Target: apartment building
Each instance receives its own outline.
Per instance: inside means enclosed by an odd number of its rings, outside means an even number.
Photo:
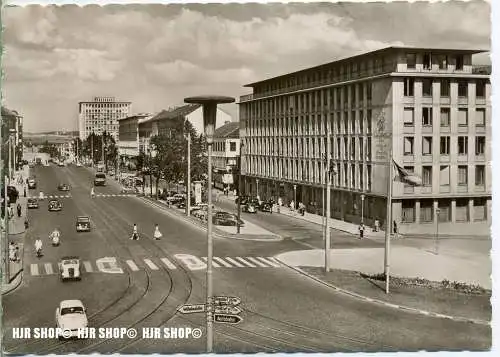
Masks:
[[[111,134],[117,142],[118,138],[119,128],[118,120],[129,116],[132,102],[118,101],[113,97],[94,97],[92,101],[87,101],[79,102],[79,136],[81,140],[84,140],[93,132],[99,135],[104,131]]]
[[[11,166],[14,167],[19,164],[23,157],[23,116],[14,110],[11,110],[1,105],[1,142],[6,143],[9,139],[11,128],[15,131],[11,139],[13,143],[11,147],[15,149],[9,154],[9,145],[2,145],[1,153],[2,153],[1,157],[4,165],[3,164],[4,169],[8,168],[9,162],[9,156],[11,161]]]
[[[212,155],[213,169],[214,167],[213,178],[214,187],[222,190],[226,188],[233,190],[237,187],[238,181],[240,150],[240,142],[239,133],[240,129],[239,122],[228,122],[214,131],[214,139]]]
[[[372,224],[375,218],[385,221],[390,156],[400,165],[423,177],[423,187],[410,187],[394,181],[392,206],[393,216],[402,233],[431,233],[438,229],[443,233],[463,233],[466,226],[474,232],[487,232],[491,216],[491,113],[489,69],[474,67],[473,55],[485,51],[475,50],[390,47],[253,83],[246,86],[253,88],[253,93],[240,98],[240,118],[244,147],[245,192],[267,196],[281,197],[286,201],[304,202],[309,212],[323,215],[326,155],[330,157],[336,173],[332,179],[331,213],[334,218],[356,223],[363,217],[365,223]]]

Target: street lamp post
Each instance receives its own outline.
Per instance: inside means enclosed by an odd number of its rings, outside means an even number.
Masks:
[[[256,196],[260,198],[259,189],[259,179],[256,179]]]
[[[186,216],[190,217],[191,193],[191,134],[189,130],[187,130],[187,178],[186,182],[187,186],[186,189]],[[186,123],[184,123],[184,128],[186,128]]]
[[[363,194],[362,193],[360,197],[361,199],[361,224],[364,224],[364,205],[365,195]]]
[[[241,229],[240,225],[241,209],[241,201],[242,197],[241,193],[242,189],[242,176],[241,172],[242,164],[242,152],[244,145],[240,140],[240,148],[238,168],[238,194],[237,199],[238,197],[237,214],[237,234],[239,234]]]
[[[435,246],[435,254],[438,255],[439,253],[439,222],[440,208],[436,208],[436,227]]]
[[[213,345],[213,328],[212,305],[213,288],[212,273],[213,246],[212,227],[212,152],[213,138],[216,124],[217,104],[222,103],[232,103],[236,100],[232,97],[212,96],[201,96],[185,98],[184,101],[191,104],[202,104],[203,108],[203,114],[204,128],[208,149],[208,184],[207,182],[208,204],[207,231],[207,303],[206,307],[207,337],[207,353],[212,353]]]
[[[150,144],[150,162],[149,166],[150,174],[150,188],[151,198],[153,198],[153,190],[152,173],[153,159],[155,159],[157,155],[157,152],[156,147],[154,144]],[[157,187],[156,190],[158,189]]]
[[[295,210],[296,205],[297,207],[296,197],[297,185],[295,184],[293,185],[294,193],[294,202],[293,209]]]

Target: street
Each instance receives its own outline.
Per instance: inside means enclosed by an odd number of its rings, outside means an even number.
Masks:
[[[47,212],[47,200],[40,202],[40,208],[30,210],[30,227],[26,234],[25,242],[23,283],[19,288],[3,297],[5,330],[4,351],[17,354],[42,353],[200,353],[205,351],[206,318],[204,313],[182,314],[177,311],[183,304],[201,304],[205,302],[206,232],[145,203],[140,197],[119,195],[118,185],[109,177],[107,187],[96,187],[96,198],[89,197],[92,174],[88,168],[74,166],[58,167],[51,165],[47,167],[39,166],[32,170],[38,181],[38,189],[29,192],[33,197],[41,190],[45,195],[70,196],[62,199],[63,209],[59,212]],[[214,351],[239,353],[250,352],[355,352],[437,350],[480,350],[490,346],[490,327],[417,315],[362,301],[340,294],[277,263],[272,256],[278,253],[296,249],[299,240],[286,239],[280,242],[268,242],[216,239],[214,243],[214,295],[238,296],[241,300],[242,320],[239,324],[215,323]],[[145,339],[139,338],[59,341],[55,339],[12,339],[12,327],[55,327],[55,310],[61,300],[78,299],[85,304],[90,327],[133,327],[137,329],[152,327],[200,327],[203,333],[200,339]],[[259,214],[251,218],[264,226],[293,235],[313,236],[311,244],[317,244],[318,239],[311,227],[285,227],[286,223],[277,215]],[[62,256],[78,256],[83,263],[81,281],[60,282],[57,264]],[[91,217],[92,231],[77,233],[75,229],[76,216]],[[49,233],[57,226],[61,231],[61,246],[50,246]],[[34,240],[42,238],[44,256],[37,259],[34,249]],[[157,241],[153,240],[154,223],[159,225],[163,238]],[[58,183],[68,183],[72,189],[69,193],[56,191]],[[140,240],[130,240],[134,222],[138,227]],[[339,234],[335,241],[344,239]]]

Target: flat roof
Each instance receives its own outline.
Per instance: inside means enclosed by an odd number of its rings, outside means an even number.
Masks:
[[[473,54],[488,52],[491,50],[477,49],[457,49],[443,48],[421,47],[392,46],[387,47],[368,52],[364,52],[360,54],[352,56],[340,58],[340,59],[326,63],[302,69],[297,71],[291,72],[266,79],[248,84],[247,84],[242,87],[253,87],[258,84],[262,84],[266,82],[309,71],[315,69],[319,69],[333,64],[360,58],[363,57],[372,55],[381,54],[385,52],[393,52],[401,50],[426,51],[438,51],[444,53],[448,52],[452,53]]]

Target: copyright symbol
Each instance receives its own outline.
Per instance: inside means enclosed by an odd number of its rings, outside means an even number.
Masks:
[[[197,339],[201,337],[202,335],[202,330],[200,328],[196,328],[192,330],[192,336]]]
[[[70,338],[71,336],[71,330],[67,329],[64,329],[62,332],[63,339],[64,338]]]
[[[137,336],[137,332],[136,329],[132,328],[129,328],[126,333],[128,338],[132,339],[136,337]]]

